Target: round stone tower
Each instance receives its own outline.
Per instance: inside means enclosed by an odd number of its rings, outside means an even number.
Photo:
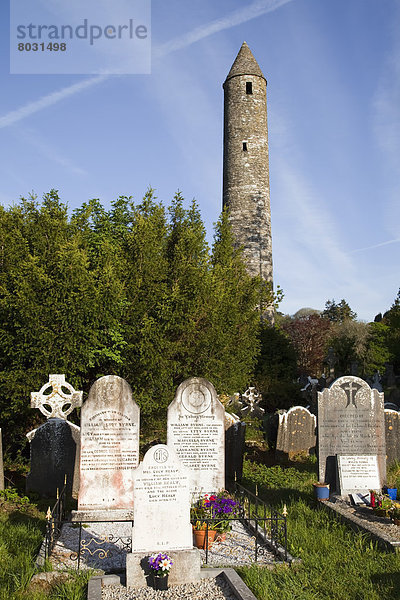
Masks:
[[[224,150],[223,173],[223,205],[227,207],[232,229],[237,245],[244,247],[244,257],[249,274],[253,276],[259,275],[266,281],[273,282],[269,175],[268,132],[267,125],[266,80],[248,45],[244,42],[235,60],[223,85],[224,91]]]

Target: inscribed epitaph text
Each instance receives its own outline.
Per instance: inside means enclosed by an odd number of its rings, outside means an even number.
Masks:
[[[109,375],[98,379],[90,389],[89,396],[82,408],[81,425],[80,488],[78,502],[78,510],[125,509],[133,508],[133,470],[137,467],[139,459],[139,407],[133,400],[130,386],[123,378]]]
[[[205,379],[192,377],[183,382],[178,388],[174,400],[168,408],[168,445],[174,448],[178,456],[185,466],[192,470],[191,488],[194,493],[206,493],[215,492],[225,487],[225,409],[218,399],[215,389],[212,384]]]
[[[132,543],[132,552],[156,552],[176,550],[188,550],[192,548],[192,530],[190,522],[190,502],[189,473],[177,456],[173,449],[165,445],[156,445],[149,449],[136,471],[134,482],[134,523]]]
[[[384,400],[383,394],[371,388],[365,381],[353,376],[345,376],[336,380],[330,387],[318,393],[318,444],[319,480],[331,483],[331,489],[338,489],[336,459],[337,455],[361,455],[372,454],[377,455],[380,483],[384,484],[386,473],[385,451]]]

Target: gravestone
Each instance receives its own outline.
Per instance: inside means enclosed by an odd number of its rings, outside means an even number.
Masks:
[[[182,464],[172,447],[161,444],[152,447],[147,451],[142,462],[136,470],[134,480],[134,525],[132,539],[132,553],[127,555],[127,587],[139,587],[145,584],[145,577],[148,572],[148,556],[159,552],[168,553],[175,564],[170,576],[169,583],[174,584],[197,580],[200,573],[200,564],[199,551],[193,549],[193,536],[190,521],[190,509],[191,499],[189,470]]]
[[[388,464],[400,459],[400,415],[399,411],[384,409],[385,425],[386,454],[386,460]]]
[[[34,491],[44,497],[56,498],[57,490],[61,491],[65,481],[68,496],[72,495],[76,453],[76,443],[73,437],[70,425],[66,420],[58,418],[50,418],[47,422],[37,428],[30,444],[31,460],[29,473],[26,482],[26,490],[30,492]]]
[[[195,494],[213,493],[225,488],[225,409],[218,399],[215,389],[212,384],[205,379],[193,377],[183,382],[178,388],[174,399],[168,408],[168,418],[167,433],[168,445],[174,448],[182,463],[191,470],[191,489]]]
[[[0,490],[4,490],[4,467],[3,460],[2,441],[2,433],[0,428]]]
[[[88,398],[82,407],[81,420],[80,487],[78,501],[78,512],[73,515],[74,520],[100,520],[107,510],[107,521],[111,514],[109,511],[114,511],[113,518],[128,518],[133,508],[133,473],[139,462],[139,407],[133,400],[130,385],[123,379],[113,374],[99,378],[91,387]]]
[[[39,392],[31,392],[31,408],[38,408],[43,415],[47,417],[47,422],[26,435],[30,444],[30,472],[27,477],[26,484],[27,491],[32,491],[46,497],[56,497],[57,491],[62,489],[66,476],[66,489],[69,496],[77,497],[79,486],[79,466],[80,428],[67,420],[68,415],[76,408],[82,406],[82,391],[77,391],[66,381],[64,374],[50,374],[48,382],[43,385]]]
[[[246,423],[240,421],[239,417],[225,412],[225,483],[228,488],[230,483],[231,484],[242,479],[243,467],[243,461],[245,446],[245,439]]]
[[[377,490],[381,487],[378,469],[378,461],[376,455],[338,455],[338,464],[339,482],[340,486],[339,493],[343,495],[359,492],[367,492],[370,490]]]
[[[134,525],[132,543],[132,552],[163,552],[169,550],[178,550],[189,549],[193,548],[192,529],[190,522],[190,475],[172,448],[161,444],[152,447],[148,450],[135,473],[134,498]]]
[[[384,394],[372,388],[363,380],[353,376],[345,376],[339,378],[328,388],[318,393],[318,458],[319,480],[329,483],[332,491],[338,490],[336,455],[354,455],[375,454],[378,458],[379,479],[383,486],[386,476],[384,411],[383,407],[384,399]]]
[[[279,421],[276,448],[277,451],[292,454],[303,451],[308,452],[316,446],[316,417],[306,408],[299,406],[295,406],[284,412],[279,414]]]

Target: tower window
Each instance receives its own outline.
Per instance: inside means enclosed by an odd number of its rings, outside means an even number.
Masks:
[[[247,151],[247,142],[243,142],[243,151]]]
[[[246,82],[246,94],[251,95],[253,93],[252,90],[252,82]]]

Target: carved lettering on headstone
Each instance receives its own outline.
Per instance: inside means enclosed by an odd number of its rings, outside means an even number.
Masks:
[[[168,408],[168,445],[174,448],[179,458],[192,472],[192,479],[191,486],[193,491],[198,493],[215,492],[225,487],[225,468],[224,459],[225,429],[224,425],[225,411],[223,406],[218,399],[216,392],[211,383],[202,378],[190,378],[182,383],[178,388],[174,400]]]
[[[145,455],[143,461],[136,470],[134,478],[134,523],[132,543],[132,552],[158,552],[191,549],[193,545],[192,538],[192,530],[190,522],[190,500],[189,473],[177,456],[173,449],[165,445],[157,445],[150,448]]]
[[[385,446],[385,434],[383,404],[384,400],[383,394],[372,388],[364,380],[351,376],[345,376],[336,380],[331,386],[318,394],[318,449],[319,477],[320,481],[326,481],[331,484],[331,489],[336,490],[338,485],[336,455],[353,455],[376,454],[378,458],[378,462],[380,481],[383,486],[386,475]]]
[[[81,430],[80,487],[78,502],[78,510],[125,509],[133,508],[133,470],[137,467],[139,459],[139,408],[132,398],[131,388],[125,380],[117,376],[106,376],[97,380],[90,389],[89,396],[82,408],[81,417]]]

